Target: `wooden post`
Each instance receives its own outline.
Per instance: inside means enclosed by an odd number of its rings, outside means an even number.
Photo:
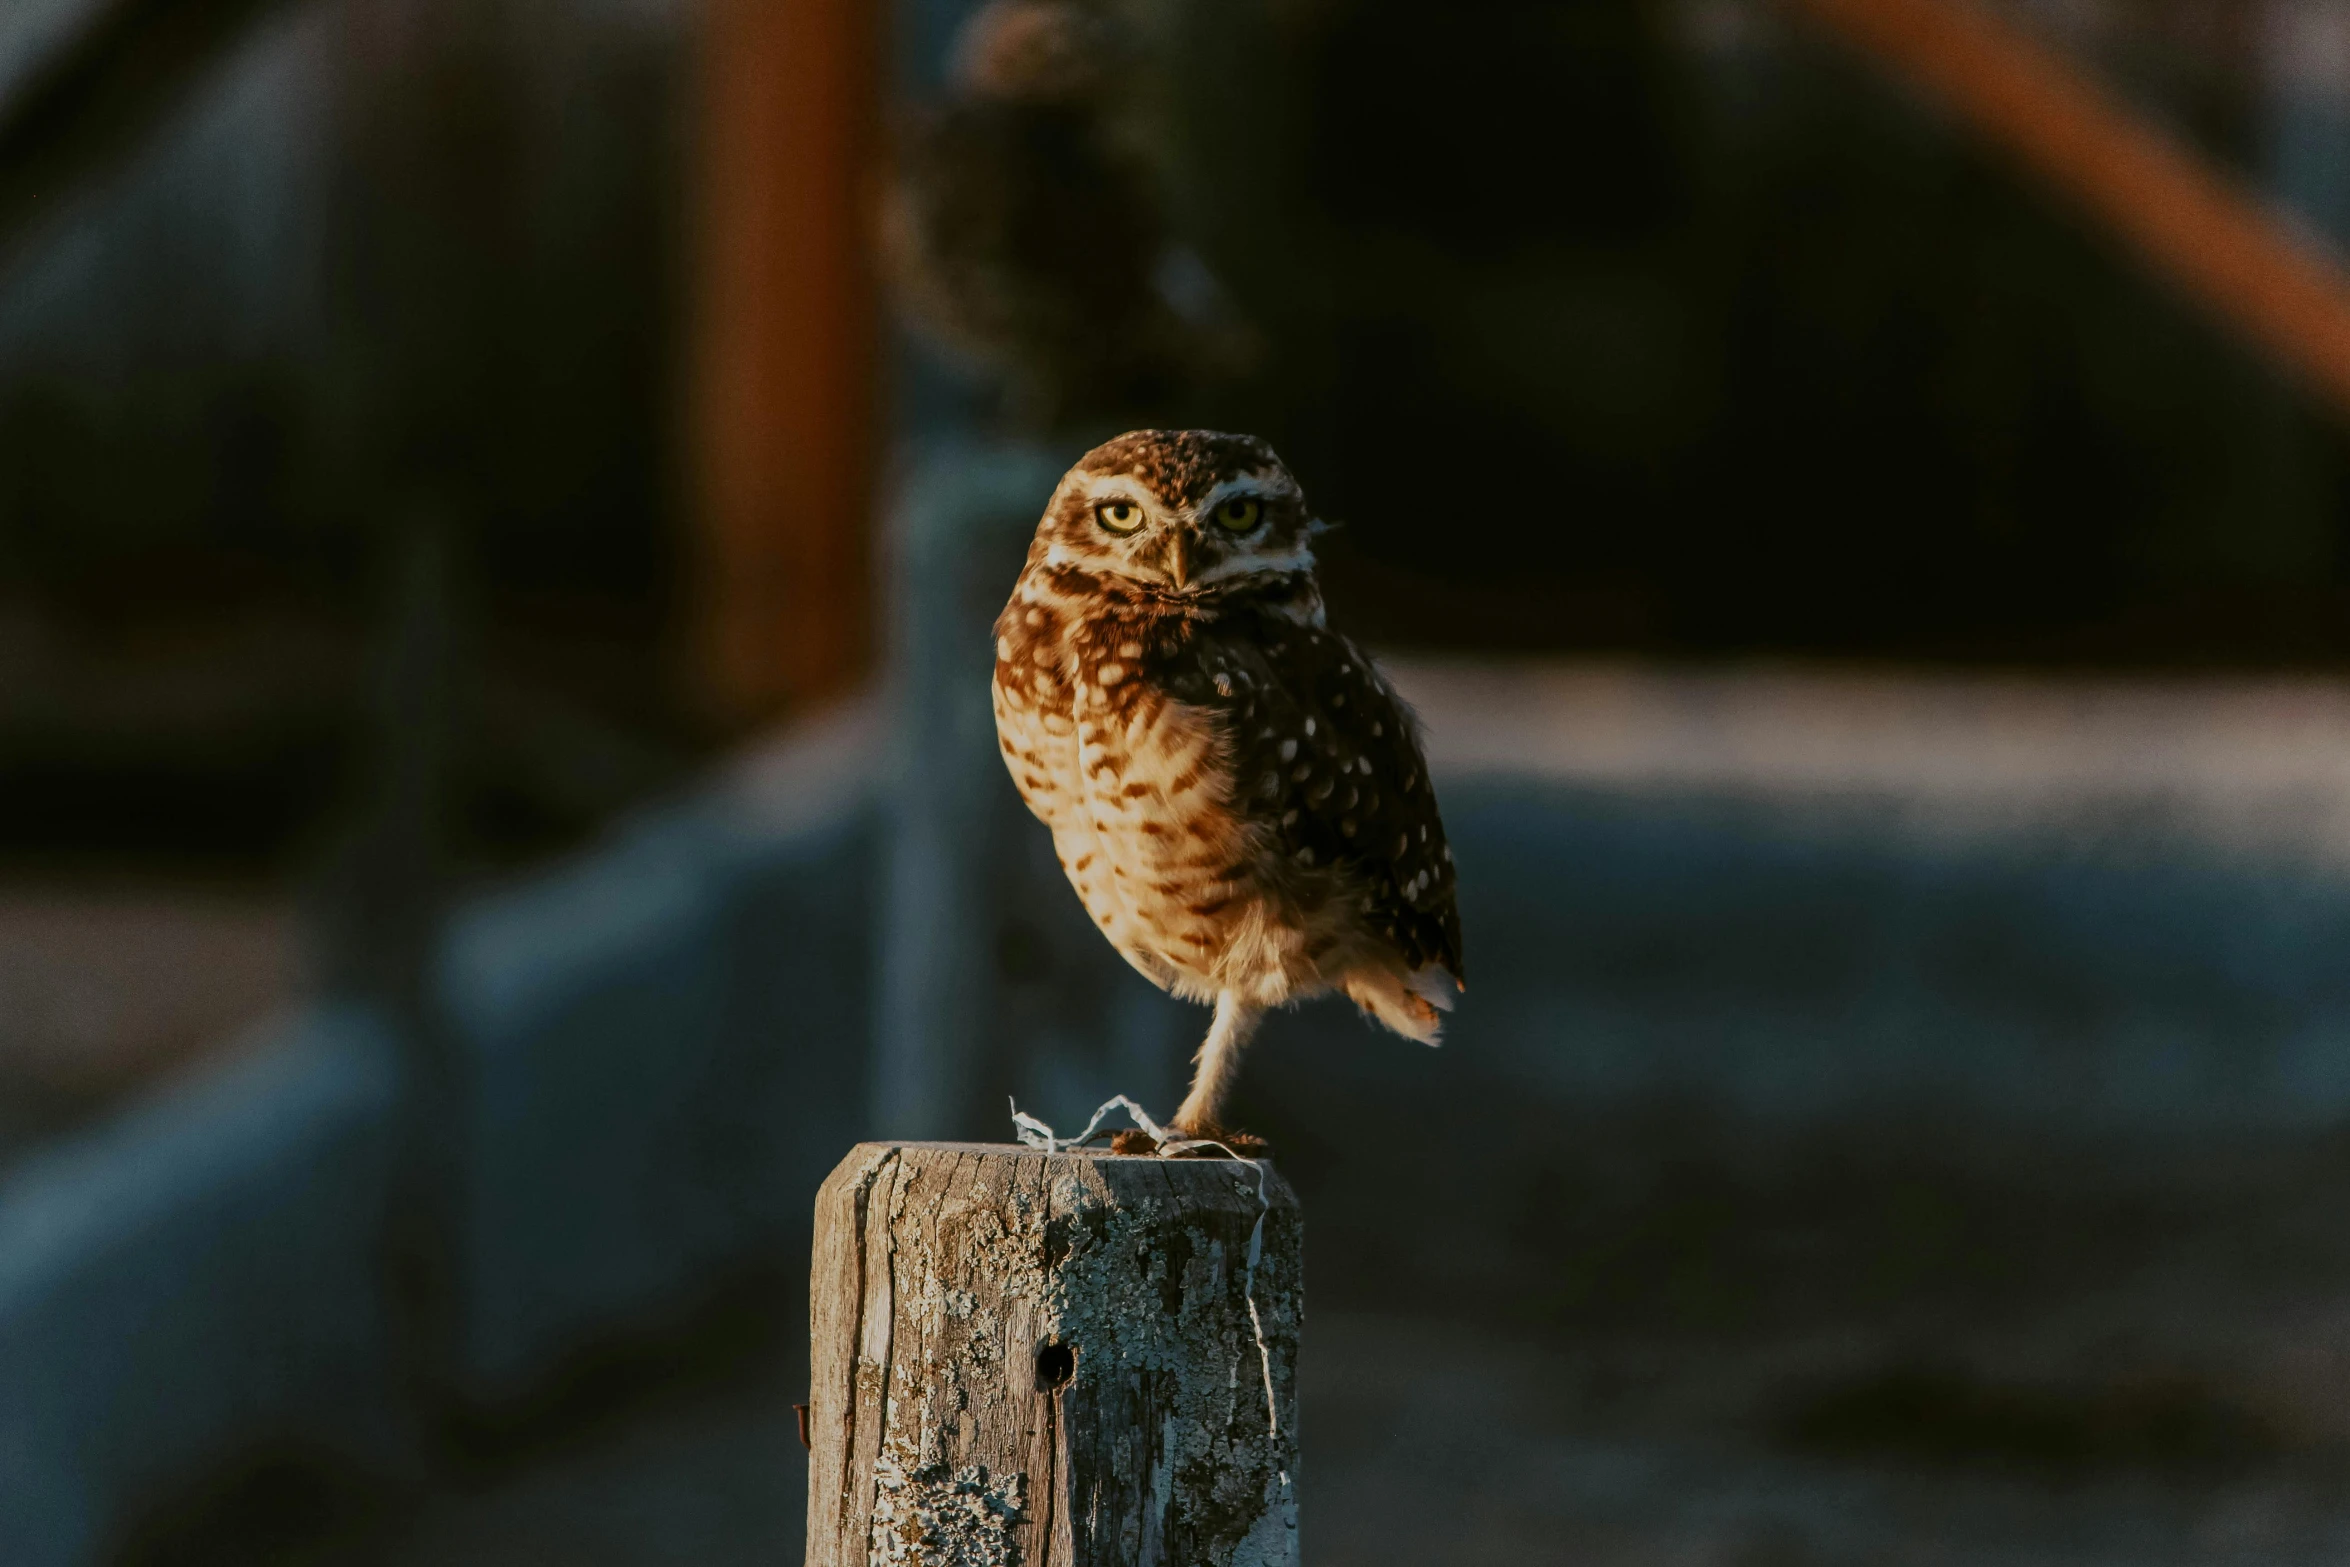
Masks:
[[[860,1144],[824,1184],[817,1202],[812,1293],[811,1459],[807,1567],[950,1563],[954,1567],[1293,1567],[1297,1561],[1295,1356],[1299,1335],[1302,1227],[1295,1197],[1275,1173],[1248,1164],[946,1143]]]

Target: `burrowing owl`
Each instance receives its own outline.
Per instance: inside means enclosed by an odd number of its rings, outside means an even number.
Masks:
[[[1173,1122],[1186,1136],[1217,1136],[1240,1054],[1266,1009],[1338,989],[1390,1030],[1432,1044],[1464,973],[1453,864],[1412,715],[1356,643],[1327,628],[1310,541],[1318,529],[1297,483],[1269,446],[1254,437],[1201,431],[1135,431],[1096,447],[1065,475],[1049,503],[997,629],[994,708],[1003,757],[1027,805],[1052,831],[1059,860],[1089,912],[1120,954],[1160,988],[1215,1007],[1192,1087]]]

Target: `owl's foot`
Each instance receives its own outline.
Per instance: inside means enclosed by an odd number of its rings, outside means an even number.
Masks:
[[[1270,1157],[1273,1151],[1269,1141],[1252,1134],[1210,1126],[1203,1128],[1173,1128],[1178,1136],[1204,1143],[1220,1144],[1238,1157],[1249,1159]],[[1183,1151],[1178,1157],[1218,1157],[1220,1150],[1210,1147]]]
[[[1270,1157],[1273,1149],[1266,1140],[1251,1134],[1215,1129],[1200,1131],[1172,1128],[1178,1138],[1219,1144],[1239,1157],[1251,1159]],[[1135,1128],[1115,1133],[1110,1141],[1113,1154],[1136,1156],[1152,1156],[1160,1153],[1162,1144],[1148,1133]],[[1222,1149],[1212,1147],[1182,1149],[1170,1157],[1202,1158],[1221,1156]]]

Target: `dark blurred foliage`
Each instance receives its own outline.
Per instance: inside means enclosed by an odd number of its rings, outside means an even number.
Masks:
[[[341,164],[330,278],[344,364],[362,433],[357,458],[366,488],[480,512],[478,566],[494,624],[532,621],[531,605],[561,599],[644,611],[666,591],[672,555],[654,524],[669,521],[670,345],[682,131],[668,54],[641,28],[600,40],[563,35],[586,19],[558,7],[476,6],[420,0],[387,36],[354,38],[345,63],[351,141]]]
[[[674,30],[595,5],[453,5],[434,0],[335,0],[300,8],[228,49],[125,164],[109,168],[9,252],[20,352],[0,360],[0,634],[20,657],[0,659],[0,852],[19,862],[168,861],[229,872],[306,863],[366,802],[377,686],[398,639],[402,572],[420,529],[444,537],[464,696],[445,790],[449,832],[461,857],[496,862],[569,842],[686,765],[701,746],[668,660],[677,558],[673,440],[680,110]],[[292,183],[255,199],[240,179]],[[239,206],[269,214],[240,230]]]
[[[1159,215],[1098,141],[1088,115],[1067,106],[979,102],[950,104],[923,120],[907,138],[900,252],[903,303],[922,314],[943,341],[1007,379],[1009,402],[1025,420],[1051,425],[1073,408],[1146,407],[1163,396],[1167,380],[1160,305],[1149,285],[1153,262],[1162,243]],[[1008,267],[990,264],[998,254],[1011,258]]]
[[[906,111],[898,129],[881,248],[897,304],[916,329],[996,392],[995,416],[1013,429],[1053,431],[1078,422],[1152,422],[1201,397],[1247,362],[1250,344],[1225,311],[1217,283],[1172,231],[1165,204],[1167,140],[1141,110],[1163,69],[1132,20],[1086,0],[996,0],[975,10],[956,35],[942,90]]]
[[[1858,61],[1761,8],[1496,0],[1441,8],[1342,0],[1321,6],[1216,5],[1194,16],[1179,72],[1187,211],[1209,260],[1272,343],[1267,372],[1222,420],[1272,433],[1343,531],[1327,551],[1336,600],[1382,639],[1417,644],[2084,663],[2334,662],[2349,648],[2342,596],[2343,448],[2335,422],[2147,278],[2136,261]],[[2251,140],[2245,97],[2174,49],[2131,64],[2130,85],[2230,158]]]
[[[1762,5],[1651,0],[1286,0],[1126,6],[1033,0],[1025,10],[1102,18],[1108,64],[1049,91],[952,66],[897,118],[933,266],[904,302],[998,383],[1010,424],[1075,436],[1148,420],[1258,429],[1274,438],[1336,521],[1327,570],[1342,618],[1381,641],[1424,646],[2127,665],[2337,664],[2345,654],[2342,440],[2331,417],[2146,277],[2136,261],[1861,62]],[[679,453],[689,10],[585,0],[324,0],[284,9],[212,72],[227,81],[266,56],[299,110],[217,112],[218,79],[160,124],[146,147],[9,254],[0,315],[56,319],[40,352],[0,348],[0,850],[13,858],[176,855],[238,867],[306,861],[365,795],[369,690],[397,646],[398,574],[417,527],[445,536],[457,662],[445,802],[460,859],[502,862],[567,844],[708,753],[677,663],[684,540]],[[2183,0],[2117,24],[2097,60],[2137,101],[2255,182],[2265,155],[2243,38]],[[314,182],[257,257],[220,242],[211,199],[247,148],[298,145]],[[292,281],[285,326],[247,341],[215,324],[240,268]],[[906,26],[944,39],[937,5]]]

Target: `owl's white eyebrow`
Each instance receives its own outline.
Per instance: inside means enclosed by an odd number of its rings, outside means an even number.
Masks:
[[[1135,505],[1147,511],[1154,509],[1149,500],[1139,489],[1128,481],[1113,479],[1101,485],[1090,487],[1084,492],[1086,500],[1095,507],[1120,502]]]
[[[1248,475],[1222,482],[1211,490],[1192,509],[1199,514],[1206,514],[1227,499],[1244,496],[1265,500],[1288,498],[1294,494],[1294,487],[1276,480],[1254,475]]]

